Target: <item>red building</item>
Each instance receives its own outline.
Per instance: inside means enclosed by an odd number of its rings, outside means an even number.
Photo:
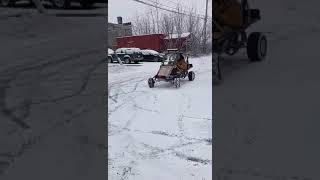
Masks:
[[[133,47],[143,49],[151,49],[159,52],[163,51],[163,47],[165,35],[161,34],[151,34],[147,35],[132,36],[118,37],[117,40],[117,48],[123,48],[127,47],[128,48]]]
[[[163,34],[149,34],[147,35],[129,36],[115,38],[117,39],[117,47],[115,48],[130,48],[151,49],[159,52],[163,52],[164,50],[169,49],[175,48],[180,49],[186,51],[188,47],[188,43],[189,45],[192,38],[190,37],[192,37],[190,33],[183,33],[180,35],[174,34],[167,36]]]
[[[179,35],[177,34],[172,34],[165,37],[164,42],[166,49],[179,49],[183,51],[187,51],[192,41],[192,37],[190,33],[183,33]]]

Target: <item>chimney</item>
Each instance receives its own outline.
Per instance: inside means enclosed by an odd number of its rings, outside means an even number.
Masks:
[[[122,24],[122,17],[120,16],[118,17],[117,18],[118,24]]]

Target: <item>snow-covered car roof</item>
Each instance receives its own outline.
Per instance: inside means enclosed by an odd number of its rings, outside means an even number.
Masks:
[[[145,49],[140,51],[143,53],[141,54],[146,55],[159,55],[159,52],[155,51],[156,50]]]
[[[112,49],[108,48],[108,54],[111,54],[109,55],[114,54],[114,51]]]
[[[141,49],[139,48],[118,48],[116,51],[116,53],[130,53],[128,54],[133,53],[140,53],[141,51]]]
[[[182,35],[181,33],[179,37],[179,34],[170,34],[164,38],[166,39],[170,39],[183,38],[187,37],[192,33],[182,33]]]

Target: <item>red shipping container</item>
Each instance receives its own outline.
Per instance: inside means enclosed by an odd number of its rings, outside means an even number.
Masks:
[[[164,39],[165,35],[163,34],[150,34],[146,35],[130,36],[128,36],[115,38],[117,39],[117,48],[131,48],[131,47],[143,49],[151,49],[156,51],[161,52],[164,50]]]

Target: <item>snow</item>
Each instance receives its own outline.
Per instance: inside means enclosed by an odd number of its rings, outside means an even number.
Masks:
[[[154,50],[145,49],[140,51],[143,53],[141,54],[146,55],[159,55],[159,52],[158,52]]]
[[[190,58],[189,60],[194,66],[193,70],[196,75],[195,81],[188,81],[187,78],[181,81],[181,87],[177,89],[170,82],[157,82],[152,89],[148,87],[147,80],[156,74],[161,63],[152,62],[143,64],[139,66],[133,65],[122,66],[117,64],[108,65],[108,160],[108,178],[115,180],[125,179],[130,180],[136,179],[143,180],[181,179],[186,180],[203,179],[208,180],[212,179],[212,94],[211,55],[197,58]]]
[[[182,35],[181,33],[179,37],[179,34],[171,34],[165,37],[165,39],[170,39],[183,38],[187,37],[191,34],[189,33],[182,33]]]
[[[137,53],[141,52],[141,49],[139,48],[118,48],[116,51],[116,53],[126,53],[130,54],[133,53]]]
[[[109,55],[114,54],[114,51],[112,49],[108,48],[108,53]]]

